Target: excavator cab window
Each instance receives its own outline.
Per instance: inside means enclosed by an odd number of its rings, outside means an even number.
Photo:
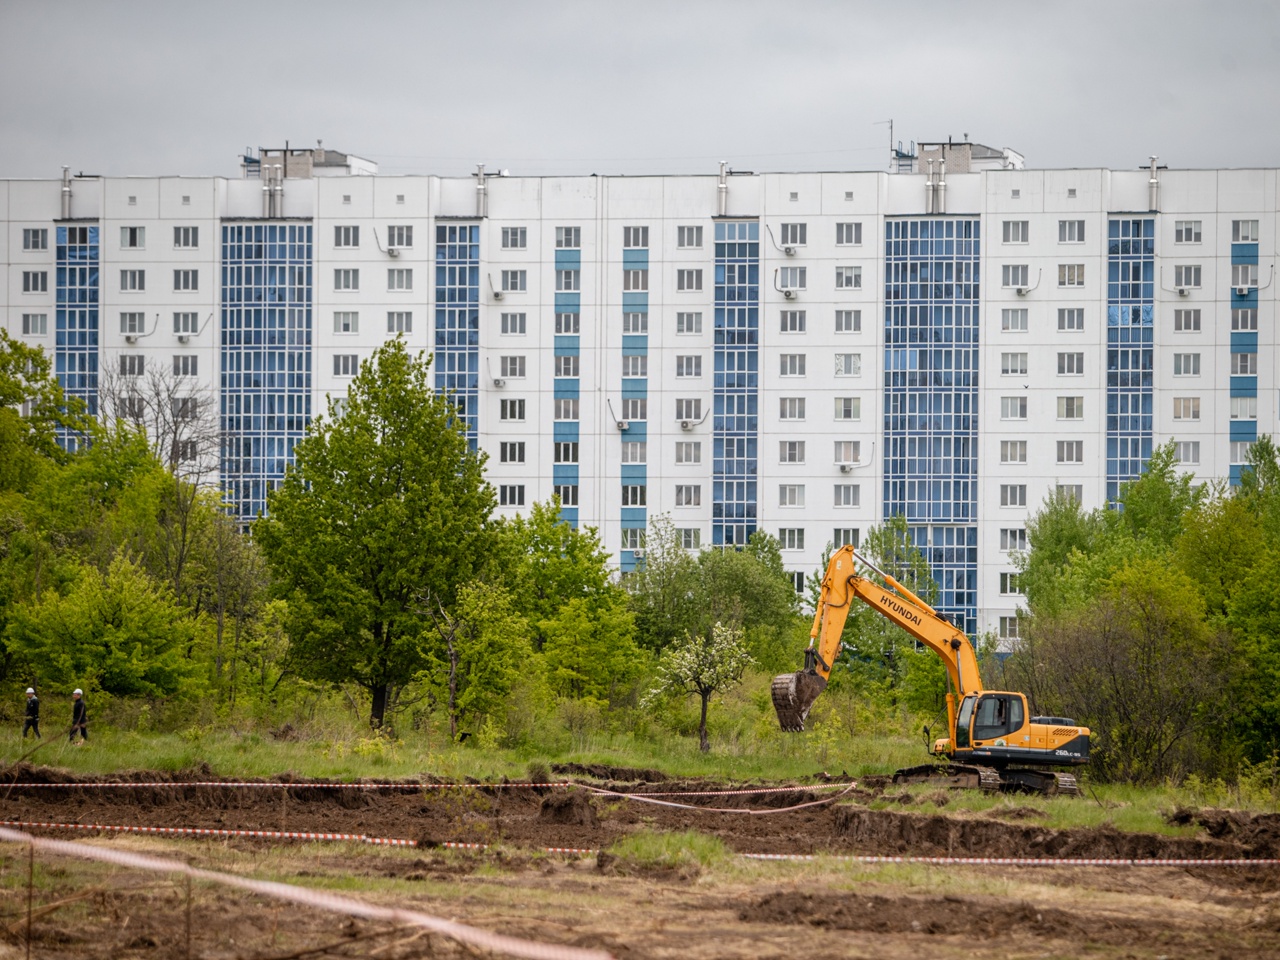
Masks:
[[[957,748],[968,748],[970,744],[970,723],[973,715],[976,698],[970,696],[963,699],[957,717],[955,743]]]
[[[1020,697],[1006,694],[990,694],[981,696],[978,702],[973,725],[973,740],[978,741],[985,741],[1007,736],[1022,727],[1024,716],[1023,704]]]

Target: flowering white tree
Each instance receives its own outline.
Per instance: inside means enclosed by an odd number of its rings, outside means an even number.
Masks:
[[[746,669],[753,661],[746,648],[743,630],[715,622],[710,636],[687,634],[683,640],[672,645],[662,656],[658,665],[658,683],[649,693],[646,703],[664,695],[682,693],[700,696],[701,705],[699,731],[701,752],[708,752],[710,748],[707,731],[708,708],[711,695],[737,685]]]

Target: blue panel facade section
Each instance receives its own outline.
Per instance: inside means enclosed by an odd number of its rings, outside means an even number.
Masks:
[[[565,465],[557,464],[553,466],[553,484],[558,486],[563,485],[577,485],[579,481],[579,467],[576,465]]]
[[[638,249],[627,249],[623,250],[623,269],[649,269],[649,251],[646,247]]]
[[[1232,308],[1257,308],[1259,299],[1257,288],[1251,287],[1247,287],[1244,296],[1240,295],[1233,289],[1231,292],[1230,300]]]
[[[938,609],[964,631],[973,635],[977,626],[977,449],[980,336],[980,221],[973,218],[928,218],[885,221],[885,253],[884,496],[884,518],[906,517],[913,541],[928,558],[940,589]]]
[[[647,524],[646,508],[640,507],[623,507],[621,510],[621,525],[623,529],[644,529]]]
[[[1258,353],[1258,334],[1255,332],[1232,332],[1230,336],[1230,348],[1232,353]]]
[[[633,355],[647,355],[648,351],[648,337],[644,335],[624,335],[622,339],[622,349],[624,354]]]
[[[90,415],[98,415],[99,330],[99,290],[100,284],[99,225],[58,225],[55,232],[55,327],[54,372],[66,396],[82,399]],[[60,430],[58,434],[58,444],[66,450],[75,450],[86,441],[82,435]]]
[[[555,313],[580,313],[581,294],[577,293],[571,293],[557,292],[554,296]]]
[[[556,356],[578,356],[580,353],[580,337],[576,336],[558,335],[554,339],[554,352]]]
[[[619,552],[619,566],[620,572],[625,573],[633,572],[637,567],[637,558],[634,551],[624,549]]]
[[[553,423],[553,438],[555,442],[571,441],[575,441],[579,439],[580,435],[580,424],[575,421],[557,421]]]
[[[1230,396],[1235,397],[1257,397],[1257,378],[1252,376],[1234,376],[1230,378]]]
[[[647,379],[643,378],[635,378],[621,380],[621,395],[623,399],[642,399],[647,397]]]
[[[1231,246],[1231,260],[1232,264],[1258,264],[1259,260],[1259,245],[1256,243],[1233,243]]]
[[[630,485],[643,484],[647,483],[647,466],[642,464],[623,464],[620,469],[621,471],[621,481],[625,484]]]
[[[1229,466],[1229,483],[1233,486],[1239,486],[1241,482],[1244,465],[1235,464]]]
[[[434,365],[436,391],[453,401],[465,426],[469,444],[475,449],[477,439],[479,402],[479,224],[450,224],[436,225],[436,290]]]
[[[555,398],[576,398],[580,396],[580,380],[576,378],[558,378],[553,381],[553,394]]]
[[[559,513],[560,519],[575,529],[579,526],[579,508],[575,507],[566,507],[562,506]]]
[[[1124,484],[1138,478],[1145,471],[1152,447],[1153,413],[1154,249],[1155,227],[1154,218],[1113,218],[1108,221],[1107,334],[1107,501],[1116,505]]]
[[[647,441],[647,422],[643,421],[629,421],[627,429],[620,432],[624,441]]]
[[[1256,441],[1258,437],[1257,420],[1234,420],[1229,423],[1229,440],[1234,441]]]
[[[557,249],[555,252],[555,269],[560,270],[572,270],[581,268],[581,251],[576,249],[572,250],[566,249]]]
[[[644,292],[624,292],[622,295],[623,312],[648,312],[648,294]]]
[[[311,224],[255,223],[221,225],[220,341],[221,358],[220,413],[223,440],[221,472],[225,499],[243,524],[266,512],[266,493],[279,484],[293,458],[294,447],[309,427],[311,410],[313,316],[312,307],[313,234]]]
[[[714,364],[713,402],[712,545],[743,545],[758,526],[757,449],[758,436],[760,267],[759,221],[722,221],[715,223]]]

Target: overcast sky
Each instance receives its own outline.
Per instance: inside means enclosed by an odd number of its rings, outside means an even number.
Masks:
[[[0,177],[55,177],[61,168],[110,175],[206,174],[238,176],[237,156],[245,147],[323,144],[375,160],[383,173],[468,173],[478,161],[519,174],[712,172],[721,158],[740,170],[886,169],[891,117],[895,140],[971,139],[1024,152],[1031,167],[1139,167],[1152,152],[1172,167],[1280,166],[1280,4],[1274,0],[1002,2],[865,3],[848,0],[558,2],[345,0],[103,2],[99,0],[0,0]]]

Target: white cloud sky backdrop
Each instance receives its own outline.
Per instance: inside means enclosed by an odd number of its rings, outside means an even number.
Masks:
[[[964,138],[1021,151],[1032,167],[1139,167],[1152,152],[1172,167],[1280,166],[1280,4],[1273,0],[1132,2],[947,2],[924,0],[910,5],[831,0],[636,2],[434,2],[294,0],[123,2],[0,0],[0,177],[55,177],[63,163],[90,174],[238,174],[237,156],[246,147],[323,144],[375,160],[383,173],[468,173],[478,161],[519,174],[711,172],[720,158],[741,170],[886,169],[890,117],[896,140]]]

